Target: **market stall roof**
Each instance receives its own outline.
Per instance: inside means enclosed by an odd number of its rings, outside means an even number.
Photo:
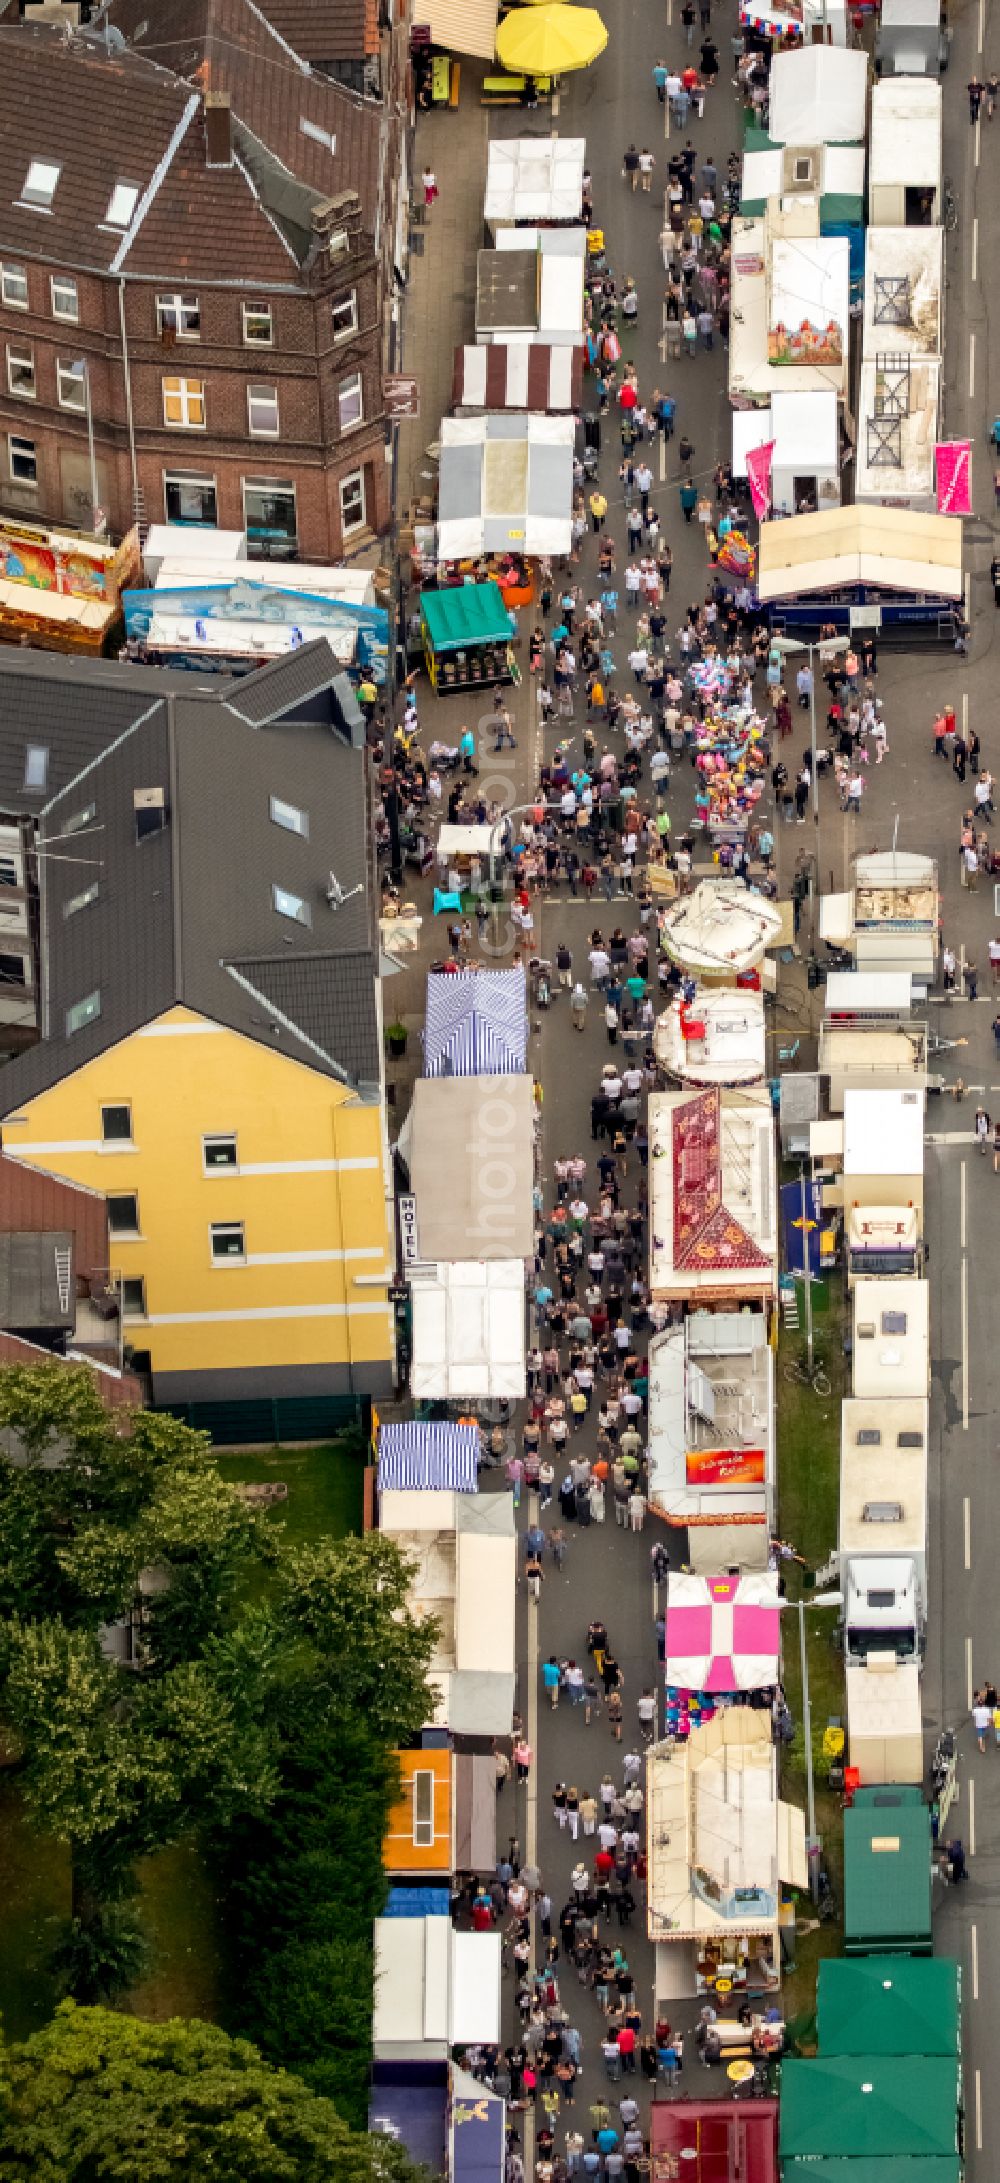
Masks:
[[[584,347],[580,345],[531,343],[513,340],[465,346],[456,350],[452,394],[454,409],[527,410],[537,413],[580,410],[582,399]]]
[[[738,1091],[652,1094],[649,1103],[651,1197],[650,1282],[655,1295],[683,1294],[691,1300],[705,1292],[765,1297],[773,1293],[776,1281],[776,1217],[773,1132],[769,1092],[746,1088]]]
[[[372,2034],[375,2056],[391,2057],[406,2049],[413,2060],[445,2054],[452,2045],[496,2042],[500,2036],[501,1934],[478,1934],[455,1929],[446,1913],[427,1916],[380,1917],[375,1920],[375,1996]]]
[[[661,945],[673,961],[693,974],[732,978],[759,965],[767,948],[777,944],[783,927],[780,909],[739,879],[703,880],[692,892],[669,905],[662,918]]]
[[[850,242],[846,236],[795,236],[775,234],[771,249],[768,325],[768,353],[778,372],[771,399],[780,391],[780,372],[789,367],[819,372],[836,371],[842,360],[831,349],[847,350],[848,340],[850,288]],[[786,363],[778,338],[781,327],[793,341]]]
[[[764,219],[735,218],[732,229],[733,307],[729,369],[730,398],[737,405],[770,401],[775,393],[845,390],[850,268],[850,238],[820,234],[819,200],[793,197],[786,212],[772,199]],[[775,264],[781,273],[780,310],[774,306]],[[796,270],[802,270],[806,284],[796,281]]]
[[[760,1082],[765,1074],[765,1027],[763,994],[750,990],[701,987],[690,1005],[678,998],[658,1017],[654,1030],[654,1053],[666,1072],[683,1082],[702,1087]]]
[[[760,528],[758,590],[761,601],[836,590],[843,586],[864,583],[906,593],[921,592],[958,600],[963,596],[962,523],[948,517],[865,504],[842,507],[765,523]]]
[[[899,1089],[847,1089],[844,1101],[844,1177],[903,1175],[922,1179],[924,1167],[925,1094],[920,1088]]]
[[[452,974],[430,973],[427,979],[423,1043],[425,1076],[497,1076],[523,1073],[526,1061],[528,1026],[525,977],[522,965],[504,971],[472,970]]]
[[[450,1422],[412,1421],[382,1424],[379,1431],[378,1490],[417,1490],[476,1491],[479,1453],[479,1436],[476,1427]]]
[[[899,1954],[869,1958],[824,1958],[818,1966],[817,2008],[819,2048],[825,2058],[841,2055],[899,2056],[909,2054],[952,2056],[960,2051],[960,1971],[956,1961]]]
[[[445,562],[513,548],[529,555],[568,555],[572,545],[574,417],[485,413],[479,417],[445,418],[440,429],[438,559]]]
[[[809,155],[817,162],[821,223],[831,212],[831,200],[839,199],[850,205],[859,224],[863,223],[864,207],[865,153],[863,145],[821,145],[808,147]],[[764,138],[762,145],[748,145],[743,162],[741,197],[741,211],[746,218],[761,217],[768,199],[782,196],[789,188],[789,161],[801,156],[797,147],[780,145]]]
[[[773,471],[789,470],[805,476],[839,469],[838,397],[832,388],[814,391],[774,392],[768,408],[732,412],[733,475],[746,478],[748,452],[772,439],[774,443],[772,461]]]
[[[773,1932],[776,1926],[780,1882],[802,1888],[807,1881],[804,1815],[778,1798],[776,1762],[768,1713],[742,1706],[721,1709],[693,1730],[678,1751],[672,1741],[652,1747],[647,1762],[647,1839],[649,1843],[648,1919],[651,1936],[679,1941],[714,1936]]]
[[[533,1250],[533,1161],[534,1089],[531,1077],[524,1074],[499,1078],[482,1076],[418,1079],[414,1086],[406,1151],[416,1206],[421,1255],[428,1261],[529,1258]]]
[[[778,1682],[780,1643],[780,1614],[777,1576],[769,1573],[706,1577],[671,1571],[666,1592],[665,1681],[685,1688],[712,1693],[771,1688]]]
[[[712,1575],[722,1568],[766,1570],[768,1554],[768,1511],[773,1471],[773,1355],[767,1339],[768,1323],[764,1312],[692,1310],[681,1324],[652,1337],[649,1353],[648,1477],[650,1503],[671,1526],[688,1529],[687,1560],[696,1573]]]
[[[498,0],[414,0],[414,22],[429,27],[432,44],[445,50],[475,56],[490,63],[494,58],[497,28]]]
[[[586,139],[553,136],[491,140],[489,147],[483,217],[489,222],[581,220]]]
[[[485,859],[489,857],[496,838],[493,826],[474,824],[445,824],[439,828],[435,847],[438,864],[445,865],[460,857],[467,856],[471,858]]]
[[[913,2056],[841,2057],[785,2060],[782,2069],[779,2142],[782,2159],[793,2156],[883,2157],[887,2162],[905,2155],[947,2157],[958,2150],[959,2072],[956,2058]]]
[[[872,87],[869,135],[869,199],[879,186],[888,185],[938,189],[941,182],[943,93],[939,79],[926,75],[892,75],[885,76]]]
[[[510,1495],[388,1490],[379,1497],[379,1523],[382,1534],[396,1542],[412,1566],[406,1589],[410,1610],[418,1620],[434,1619],[436,1637],[427,1670],[434,1708],[427,1721],[461,1734],[509,1734],[514,1700],[517,1543]]]
[[[964,2166],[958,2153],[950,2156],[901,2156],[894,2160],[878,2156],[844,2159],[809,2156],[782,2160],[782,2183],[961,2183]]]
[[[726,2178],[738,2176],[742,2183],[777,2183],[777,2100],[701,2099],[687,2094],[679,2101],[654,2099],[649,2110],[654,2176],[690,2176],[690,2183],[723,2183]]]
[[[458,649],[466,649],[507,640],[511,633],[511,620],[498,586],[492,579],[482,583],[454,585],[437,589],[424,589],[420,596],[421,615],[434,652],[439,655]]]
[[[865,133],[868,60],[865,51],[820,44],[774,55],[770,71],[769,135],[775,143],[807,146],[835,143],[861,143]]]
[[[930,359],[941,358],[943,337],[943,229],[939,227],[893,227],[871,226],[866,230],[863,338],[863,355],[872,360],[878,351]]]
[[[932,1849],[931,1816],[920,1787],[892,1785],[862,1789],[844,1816],[844,1923],[846,1951],[872,1957],[880,1951],[930,1949],[932,1902]],[[850,1687],[856,1671],[852,1669],[848,1679]]]
[[[936,450],[940,400],[941,366],[937,359],[913,358],[902,373],[895,355],[878,352],[863,357],[857,401],[858,436],[856,450],[855,490],[857,501],[926,504],[934,499]]]
[[[525,1392],[525,1285],[522,1259],[442,1264],[432,1268],[412,1267],[410,1275],[413,1335],[413,1358],[410,1375],[411,1393],[416,1399],[522,1399]]]
[[[63,632],[78,629],[96,637],[105,633],[118,617],[120,610],[117,596],[110,599],[85,598],[81,595],[48,591],[23,582],[0,579],[0,623],[8,619],[15,622],[25,616]]]
[[[477,261],[476,332],[480,339],[579,344],[583,341],[586,231],[580,226],[556,228],[498,228],[495,248],[480,250]]]

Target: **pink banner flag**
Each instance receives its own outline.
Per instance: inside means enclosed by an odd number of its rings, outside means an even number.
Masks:
[[[748,476],[754,512],[760,521],[769,514],[771,503],[771,482],[772,462],[775,442],[772,440],[748,451],[746,459]]]
[[[946,515],[963,516],[972,514],[970,491],[971,477],[970,466],[970,441],[936,443],[937,511]]]

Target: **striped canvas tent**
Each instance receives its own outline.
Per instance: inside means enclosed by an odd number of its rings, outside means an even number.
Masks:
[[[424,1068],[427,1077],[524,1074],[527,1048],[527,1015],[524,967],[502,971],[472,971],[453,974],[433,973],[428,977],[424,1038]]]
[[[476,1491],[479,1435],[475,1426],[452,1423],[414,1421],[381,1425],[379,1433],[378,1482],[379,1491],[428,1489],[470,1493]]]

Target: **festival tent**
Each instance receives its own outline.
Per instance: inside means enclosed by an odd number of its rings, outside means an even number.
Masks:
[[[453,407],[457,410],[556,412],[577,411],[582,407],[584,349],[582,345],[528,343],[524,340],[469,345],[456,349],[452,394]]]
[[[910,2054],[949,2056],[960,2051],[960,1971],[955,1961],[899,1954],[853,1959],[827,1958],[819,1963],[817,1997],[818,2044],[824,2057],[853,2054],[895,2056]]]
[[[500,2038],[501,1934],[460,1932],[454,1928],[446,1911],[442,1914],[382,1917],[375,1920],[375,1999],[372,2034],[375,2057],[420,2060],[446,2055],[450,2046],[495,2042]]]
[[[520,966],[503,971],[477,970],[454,973],[432,973],[427,977],[424,1042],[425,1077],[523,1074],[525,1068],[528,1024],[524,969]]]
[[[530,1076],[475,1076],[416,1080],[409,1117],[400,1138],[400,1149],[409,1166],[412,1190],[417,1200],[417,1222],[421,1257],[425,1262],[530,1259],[533,1249],[533,1160],[534,1094]]]
[[[583,178],[586,160],[586,139],[555,136],[497,139],[489,144],[483,218],[489,223],[580,221],[582,216]]]
[[[489,64],[494,59],[497,31],[498,0],[421,0],[420,21],[429,30],[431,43],[443,50],[476,56]]]
[[[486,412],[480,415],[442,419],[440,430],[438,560],[449,561],[516,550],[522,554],[561,556],[571,552],[575,417]]]
[[[868,504],[845,507],[763,523],[760,530],[758,591],[762,602],[816,592],[831,593],[851,584],[873,584],[903,592],[960,599],[963,591],[962,524],[948,517]]]
[[[723,1693],[776,1686],[779,1672],[780,1614],[777,1577],[769,1572],[709,1577],[670,1572],[667,1594],[665,1654],[667,1683],[698,1691]]]
[[[865,51],[822,45],[776,54],[771,63],[770,78],[769,136],[774,143],[808,147],[826,144],[860,143],[865,136],[868,60]]]
[[[875,2056],[787,2059],[782,2066],[779,2145],[782,2160],[828,2158],[926,2156],[947,2160],[958,2152],[959,2068],[957,2057]]]
[[[379,1426],[378,1490],[436,1490],[476,1492],[479,1439],[476,1427],[448,1422],[413,1421]]]
[[[522,1259],[446,1263],[410,1269],[413,1336],[413,1359],[409,1378],[414,1399],[522,1399],[525,1392],[525,1285]]]

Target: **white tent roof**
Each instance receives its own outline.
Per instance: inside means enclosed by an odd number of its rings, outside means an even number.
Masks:
[[[884,184],[934,188],[940,187],[942,158],[942,86],[935,77],[910,75],[891,75],[873,85],[869,142],[869,191]]]
[[[439,1264],[433,1268],[415,1267],[411,1272],[413,1331],[412,1395],[419,1399],[450,1399],[522,1398],[525,1392],[525,1296],[523,1260]]]
[[[831,388],[812,392],[773,393],[769,408],[732,412],[733,468],[734,476],[747,477],[747,453],[769,440],[774,439],[773,469],[808,474],[837,471],[839,460],[837,395]]]
[[[491,140],[489,146],[484,212],[487,222],[566,220],[579,221],[582,211],[582,187],[586,148],[585,139],[552,137]]]
[[[868,60],[863,51],[816,44],[776,55],[771,63],[770,80],[769,136],[777,143],[809,146],[830,143],[858,143],[864,138]]]
[[[923,1178],[925,1102],[923,1091],[910,1088],[898,1091],[887,1089],[847,1089],[844,1100],[844,1179],[894,1174]]]
[[[444,2056],[450,2046],[500,2040],[501,1934],[458,1932],[445,1914],[420,1917],[385,1917],[374,1920],[375,1964],[373,2044],[376,2057],[390,2058],[402,2048],[418,2050],[411,2058]]]
[[[405,1147],[417,1207],[420,1250],[428,1264],[451,1260],[529,1258],[533,1249],[533,1151],[534,1099],[532,1078],[524,1076],[419,1078],[415,1084]]]
[[[654,1031],[655,1056],[672,1076],[692,1085],[732,1085],[759,1082],[765,1074],[765,1031],[763,994],[755,991],[723,988],[700,988],[689,1008],[678,998],[658,1017]],[[690,1035],[700,1026],[699,1036]]]
[[[440,434],[438,559],[445,562],[488,553],[504,553],[509,547],[532,556],[568,554],[572,543],[574,417],[530,414],[487,414],[442,420]]]
[[[770,330],[781,324],[793,330],[807,323],[814,329],[823,332],[831,322],[838,329],[845,347],[848,323],[850,246],[847,236],[816,236],[798,237],[775,236],[772,247],[770,297],[768,323]],[[810,369],[808,358],[803,357],[801,369]]]
[[[820,175],[819,194],[847,196],[864,199],[865,155],[863,146],[845,145],[818,146]],[[744,157],[742,181],[742,200],[744,204],[756,203],[782,194],[785,147],[774,145],[765,150],[747,152]]]
[[[863,354],[871,358],[880,350],[928,358],[941,357],[943,334],[943,230],[939,227],[868,227],[865,239],[865,262]],[[896,284],[890,295],[898,299],[898,284],[904,277],[907,284],[906,312],[901,323],[876,324],[875,312],[892,304],[880,285],[886,280]]]
[[[782,928],[781,913],[775,906],[740,880],[704,880],[690,893],[668,906],[662,922],[661,945],[674,961],[691,973],[730,978],[759,965],[767,948],[778,944]]]
[[[832,509],[762,524],[760,531],[758,591],[762,601],[837,588],[854,583],[873,583],[904,592],[923,592],[955,599],[962,598],[962,525],[951,518],[865,504]]]

